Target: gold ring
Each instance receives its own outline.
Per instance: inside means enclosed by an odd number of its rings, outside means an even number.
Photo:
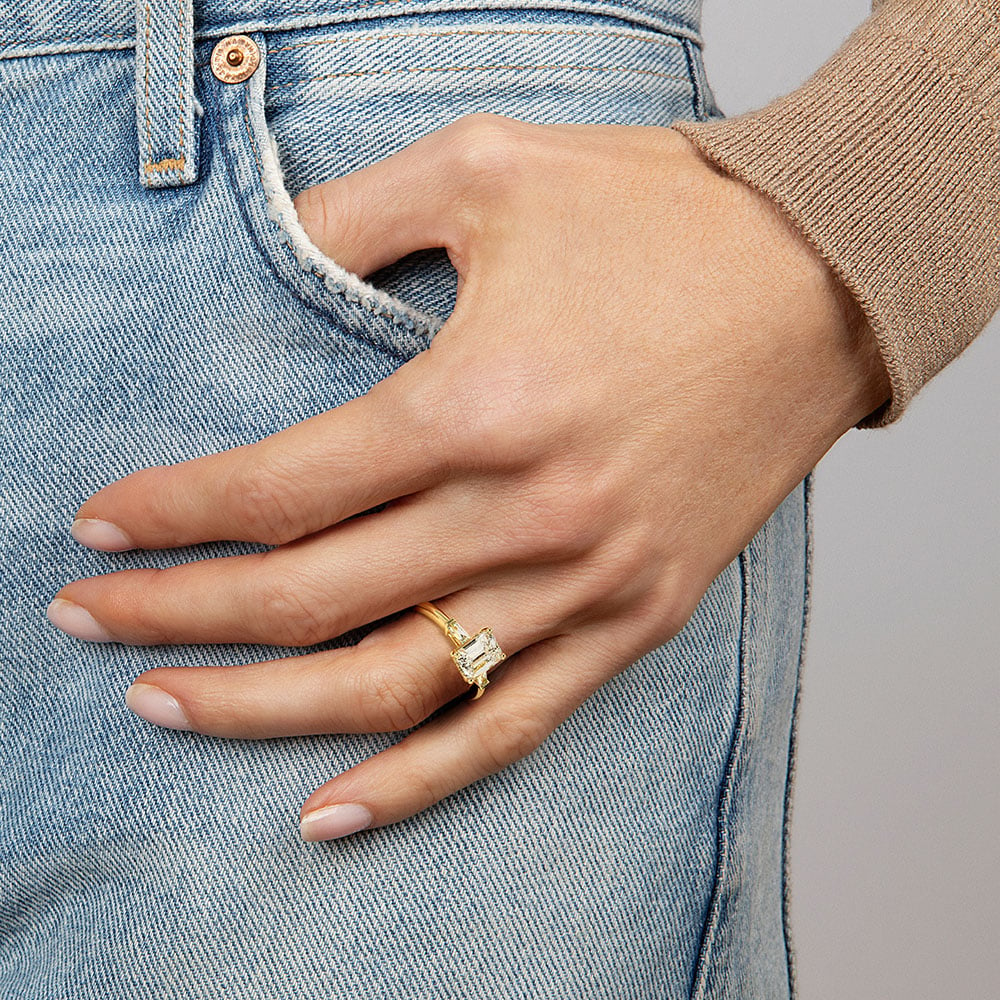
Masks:
[[[489,682],[487,675],[490,669],[506,659],[506,655],[499,646],[491,628],[484,628],[474,635],[470,634],[455,621],[430,602],[418,604],[414,609],[435,623],[455,646],[451,655],[464,679],[478,690],[471,700],[478,699]]]

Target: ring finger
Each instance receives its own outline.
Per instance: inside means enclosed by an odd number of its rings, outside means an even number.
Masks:
[[[436,625],[413,612],[378,628],[354,647],[319,652],[240,667],[163,667],[140,675],[126,696],[132,710],[154,724],[230,738],[261,738],[328,733],[401,731],[412,727],[470,688],[449,654],[453,646]],[[555,571],[535,570],[527,587],[524,573],[511,571],[507,580],[496,578],[489,588],[472,588],[435,602],[473,636],[484,625],[494,625],[496,640],[507,657],[564,631],[572,600],[563,581],[553,586]],[[498,669],[516,670],[516,664]]]

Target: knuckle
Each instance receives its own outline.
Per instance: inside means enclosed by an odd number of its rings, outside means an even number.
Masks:
[[[227,509],[233,512],[236,523],[242,525],[250,540],[273,545],[279,545],[298,537],[294,480],[287,471],[272,463],[265,464],[245,462],[230,475],[225,487],[225,502]]]
[[[378,732],[409,730],[423,721],[434,708],[429,704],[426,685],[403,669],[392,669],[383,667],[373,674],[359,678],[358,702],[361,719],[367,731]]]
[[[545,442],[545,430],[540,428],[539,406],[526,387],[531,382],[529,375],[514,362],[499,366],[462,356],[457,363],[441,366],[433,392],[443,442],[460,466],[469,470],[514,471],[527,468],[535,461]]]
[[[526,706],[519,709],[507,708],[493,711],[482,744],[487,765],[493,773],[530,754],[539,747],[547,735],[545,728]]]
[[[611,582],[617,589],[631,583],[643,589],[649,586],[653,569],[650,544],[642,532],[633,531],[617,535],[607,548],[605,557],[607,570],[611,578]]]
[[[511,181],[520,171],[521,165],[518,153],[522,131],[521,124],[497,114],[479,113],[464,117],[452,126],[451,159],[450,168],[471,182],[477,199],[497,194],[507,189]]]
[[[370,392],[379,425],[385,432],[385,438],[398,448],[402,441],[407,447],[419,448],[426,468],[431,471],[446,466],[452,437],[453,382],[430,357],[434,351],[433,342],[431,350],[422,352],[409,361],[390,378],[378,383]]]
[[[588,495],[586,477],[570,467],[550,468],[541,476],[531,466],[517,477],[510,500],[504,504],[504,517],[496,518],[494,530],[501,534],[497,541],[515,558],[536,563],[586,559],[603,544],[609,529],[603,511],[595,506]]]
[[[257,574],[260,581],[256,588],[255,600],[249,602],[249,631],[268,643],[291,646],[304,646],[315,645],[337,634],[337,627],[325,607],[326,598],[299,577],[290,572],[272,573],[264,571]],[[269,554],[265,553],[261,558],[266,567]]]
[[[430,770],[419,768],[410,768],[406,775],[406,785],[410,801],[421,803],[422,808],[428,806],[441,800],[450,790],[440,775]]]
[[[572,589],[577,607],[589,618],[625,612],[636,614],[657,588],[657,561],[640,535],[618,533],[596,545],[580,559],[572,585]]]
[[[588,519],[585,506],[581,504],[576,484],[563,480],[523,487],[518,498],[516,521],[508,525],[508,536],[504,540],[504,547],[516,557],[541,562],[568,559],[582,554],[590,547],[594,527]]]

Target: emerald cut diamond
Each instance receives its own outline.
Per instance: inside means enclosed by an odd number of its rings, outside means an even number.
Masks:
[[[451,653],[452,657],[466,681],[481,688],[487,683],[487,674],[490,669],[501,662],[506,658],[495,638],[491,629],[487,627],[483,629]]]

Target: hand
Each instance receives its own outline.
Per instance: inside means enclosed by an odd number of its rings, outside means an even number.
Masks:
[[[81,507],[74,535],[94,548],[163,548],[227,539],[270,543],[266,554],[204,560],[159,571],[132,570],[74,582],[61,590],[49,613],[57,625],[83,638],[131,643],[247,642],[309,646],[431,599],[470,630],[489,623],[508,656],[480,701],[465,700],[314,792],[303,807],[303,837],[322,839],[400,820],[530,752],[598,686],[682,629],[706,589],[835,440],[888,396],[886,376],[859,313],[825,264],[764,197],[713,169],[677,132],[649,127],[539,126],[476,115],[421,139],[386,161],[304,192],[296,201],[303,225],[324,252],[363,275],[420,248],[445,246],[461,278],[456,309],[429,349],[362,397],[255,444],[170,467],[146,469],[104,488]],[[142,674],[127,696],[132,709],[161,725],[238,738],[409,729],[467,689],[436,626],[410,612],[377,629],[356,646],[241,667],[162,668]]]

